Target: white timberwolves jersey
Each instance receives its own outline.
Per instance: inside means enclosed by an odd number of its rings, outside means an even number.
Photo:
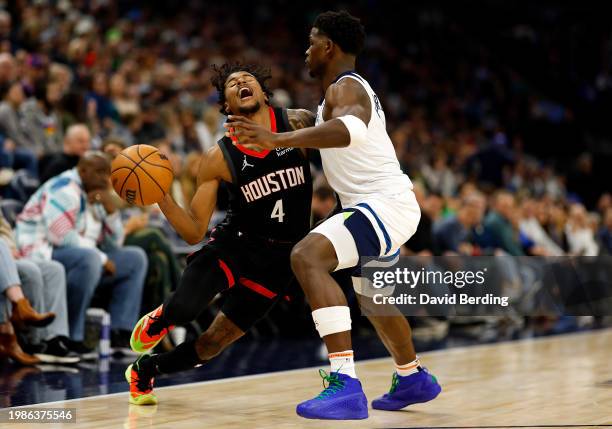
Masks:
[[[369,198],[379,196],[387,196],[391,197],[408,192],[413,189],[409,177],[402,172],[391,140],[386,130],[385,116],[377,96],[365,79],[353,72],[345,72],[336,78],[334,83],[346,78],[354,79],[364,87],[369,96],[371,105],[371,117],[367,127],[367,140],[363,143],[351,143],[348,147],[320,149],[324,173],[330,185],[339,196],[343,208],[350,207]],[[325,104],[324,99],[317,109],[316,125],[323,123],[323,111]]]

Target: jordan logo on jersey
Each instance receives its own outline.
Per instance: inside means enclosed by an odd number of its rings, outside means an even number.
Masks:
[[[304,166],[292,167],[267,174],[240,187],[241,190],[247,202],[252,202],[273,193],[288,189],[305,183]]]
[[[242,168],[241,171],[244,171],[246,167],[254,167],[254,165],[249,163],[248,162],[245,154],[244,157]]]

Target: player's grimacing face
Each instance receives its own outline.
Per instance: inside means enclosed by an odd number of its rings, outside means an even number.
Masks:
[[[319,76],[323,73],[325,62],[325,52],[327,44],[329,40],[327,37],[319,32],[318,28],[314,27],[311,30],[309,37],[309,46],[306,52],[306,63],[311,77],[315,77]]]
[[[231,74],[226,80],[225,85],[226,111],[236,114],[247,114],[256,112],[262,106],[266,104],[266,97],[259,83],[255,77],[246,71],[239,71]]]

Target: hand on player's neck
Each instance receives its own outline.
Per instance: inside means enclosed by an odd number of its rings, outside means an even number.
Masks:
[[[269,105],[264,105],[255,112],[248,114],[243,115],[250,119],[259,124],[266,126],[268,128],[272,127],[271,126],[269,109]]]

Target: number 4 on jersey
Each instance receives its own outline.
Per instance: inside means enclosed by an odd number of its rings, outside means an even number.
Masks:
[[[284,218],[285,214],[283,210],[283,203],[282,199],[278,199],[275,204],[271,214],[271,218],[274,219],[274,218],[278,219],[278,222],[282,223]]]

